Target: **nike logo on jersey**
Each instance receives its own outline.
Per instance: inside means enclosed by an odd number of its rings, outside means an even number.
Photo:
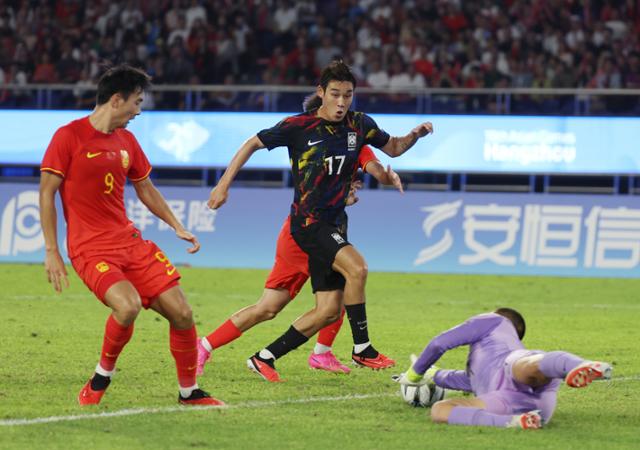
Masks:
[[[104,152],[97,152],[95,153],[87,152],[87,158],[91,159],[96,157],[102,154]]]
[[[322,140],[312,142],[310,139],[307,144],[309,145],[307,146],[312,146],[322,142],[324,141]]]

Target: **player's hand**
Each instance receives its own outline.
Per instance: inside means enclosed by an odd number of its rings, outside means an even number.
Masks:
[[[433,126],[431,122],[424,122],[418,126],[413,129],[412,132],[414,134],[419,138],[421,138],[429,134],[433,134]]]
[[[195,235],[188,231],[183,229],[176,231],[176,236],[181,239],[190,242],[193,246],[189,248],[186,251],[192,254],[198,252],[201,246]]]
[[[390,185],[392,185],[397,189],[403,194],[404,192],[402,182],[398,174],[392,169],[390,165],[388,165],[386,170],[385,172]]]
[[[410,357],[411,365],[408,370],[398,375],[392,376],[393,381],[403,385],[412,386],[421,386],[428,383],[429,379],[420,374],[417,374],[413,369],[413,365],[417,359],[417,357],[413,353]]]
[[[357,191],[363,187],[363,183],[359,180],[356,180],[351,183],[350,190],[348,196],[346,200],[346,206],[350,206],[358,202],[360,200],[357,196]]]
[[[228,196],[228,189],[225,188],[218,185],[211,191],[209,199],[207,204],[209,208],[214,210],[219,208],[226,203]]]
[[[45,257],[45,270],[48,278],[48,282],[52,284],[56,292],[62,292],[63,286],[69,289],[69,281],[68,281],[66,268],[59,252],[57,251],[47,251]]]

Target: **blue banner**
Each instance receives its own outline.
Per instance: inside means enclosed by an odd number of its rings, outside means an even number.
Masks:
[[[359,193],[360,201],[350,209],[349,240],[361,251],[373,271],[622,277],[640,277],[640,198],[632,196],[608,196],[407,192],[403,195],[393,191],[366,190]],[[126,198],[127,213],[147,239],[154,240],[176,264],[210,267],[237,267],[268,268],[272,266],[278,232],[288,213],[292,195],[291,190],[238,188],[231,190],[228,202],[219,211],[210,211],[206,205],[210,189],[187,187],[160,187],[176,215],[201,241],[203,250],[192,256],[186,252],[188,244],[176,238],[172,230],[150,213],[135,196],[133,189],[127,187]],[[44,243],[39,221],[37,185],[3,184],[0,195],[0,262],[41,262],[44,257]],[[64,221],[59,207],[59,229],[61,244],[64,237]]]
[[[436,116],[372,114],[379,126],[392,135],[401,136],[423,121],[433,121],[435,131],[433,135],[421,140],[403,156],[393,160],[377,152],[383,163],[390,163],[396,170],[409,171],[610,174],[634,174],[640,172],[640,118],[476,116]],[[271,127],[288,115],[284,113],[145,112],[129,124],[154,166],[162,167],[226,167],[234,154],[244,141],[262,129]],[[0,142],[0,164],[39,164],[46,148],[56,129],[83,115],[77,111],[0,111],[0,121],[3,125],[3,138]],[[290,168],[287,149],[280,148],[270,152],[265,150],[256,152],[245,167],[280,169]]]

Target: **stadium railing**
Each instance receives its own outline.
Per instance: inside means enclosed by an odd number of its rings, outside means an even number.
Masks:
[[[421,114],[477,114],[568,115],[608,115],[619,116],[640,115],[640,89],[529,88],[458,88],[384,89],[360,87],[355,102],[358,109],[370,112]],[[163,85],[153,85],[154,101],[153,109],[177,109],[189,111],[211,110],[228,111],[246,110],[270,112],[289,112],[299,110],[304,97],[314,92],[315,86],[261,85]],[[1,84],[0,89],[0,108],[72,109],[79,106],[91,106],[95,86],[86,84]]]

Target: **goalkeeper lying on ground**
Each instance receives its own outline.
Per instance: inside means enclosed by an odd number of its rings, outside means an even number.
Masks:
[[[473,393],[474,397],[446,399],[435,403],[431,410],[432,421],[439,423],[532,429],[540,428],[550,420],[555,409],[558,389],[563,378],[570,387],[583,388],[596,379],[610,379],[612,368],[608,363],[584,360],[572,354],[560,351],[548,352],[525,349],[521,341],[525,333],[525,321],[517,311],[507,308],[501,308],[492,313],[476,315],[465,322],[439,335],[430,342],[416,361],[398,380],[403,385],[420,385],[432,380],[437,385],[446,389],[459,390]],[[470,346],[466,370],[438,370],[433,365],[446,351],[464,345]]]

